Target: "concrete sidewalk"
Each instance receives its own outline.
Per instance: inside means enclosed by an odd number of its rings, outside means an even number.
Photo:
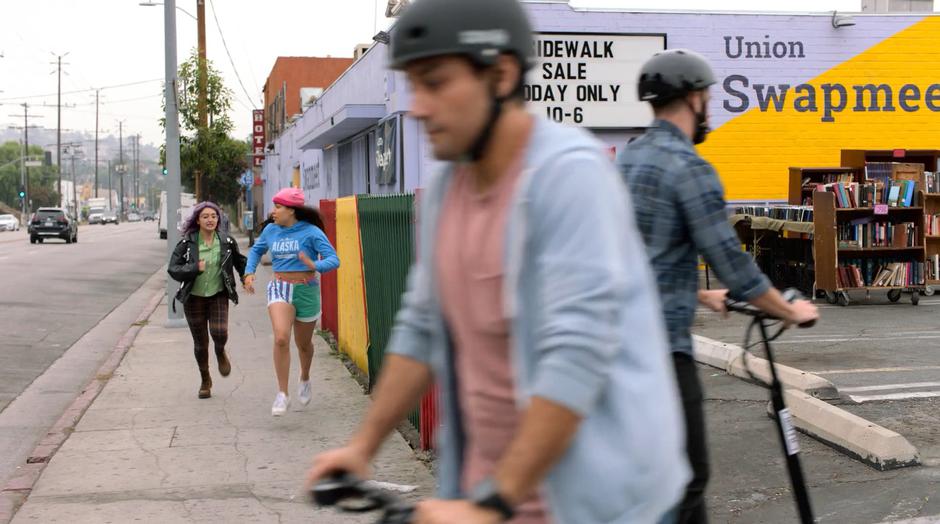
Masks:
[[[369,399],[323,340],[317,337],[313,370],[314,398],[305,409],[294,399],[288,414],[274,419],[269,412],[276,390],[271,354],[272,336],[263,293],[249,296],[242,293],[240,305],[231,308],[228,350],[234,367],[229,378],[219,376],[214,356],[212,399],[197,400],[199,380],[188,329],[164,329],[166,304],[157,308],[107,385],[50,462],[12,522],[66,522],[70,524],[120,522],[373,522],[375,517],[341,515],[312,507],[301,489],[303,477],[313,454],[344,443],[368,407]],[[398,433],[388,440],[375,465],[376,480],[419,487],[410,497],[426,497],[434,491],[434,480],[426,465],[419,461]],[[295,396],[299,365],[293,348],[290,395]],[[270,278],[270,267],[259,268],[259,288]]]

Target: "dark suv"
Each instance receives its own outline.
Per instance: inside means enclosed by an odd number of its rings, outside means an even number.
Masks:
[[[63,239],[67,243],[78,242],[77,236],[78,228],[77,222],[68,216],[67,212],[61,208],[44,207],[37,210],[32,216],[29,225],[30,242],[34,244],[37,242],[42,243],[45,238],[58,238]]]

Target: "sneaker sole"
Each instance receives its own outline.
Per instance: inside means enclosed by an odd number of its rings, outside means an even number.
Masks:
[[[290,406],[290,402],[288,401],[283,411],[276,411],[272,408],[272,416],[282,416],[289,410]]]

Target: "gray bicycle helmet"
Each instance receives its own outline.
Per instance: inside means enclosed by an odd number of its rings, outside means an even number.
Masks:
[[[392,29],[389,62],[390,68],[400,70],[409,63],[420,59],[453,54],[466,56],[478,65],[485,66],[493,65],[501,53],[515,54],[524,72],[534,65],[534,53],[531,27],[525,12],[517,0],[417,0],[407,8]]]
[[[655,105],[663,105],[690,92],[704,89],[716,83],[714,74],[708,62],[701,54],[685,49],[675,49],[658,52],[642,66],[638,83],[638,95],[640,100],[649,102]]]

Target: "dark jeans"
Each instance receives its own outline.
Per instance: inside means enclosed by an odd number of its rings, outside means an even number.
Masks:
[[[703,524],[707,522],[707,512],[705,504],[704,493],[709,477],[709,462],[708,458],[702,388],[694,359],[691,355],[676,353],[672,353],[685,418],[687,455],[694,476],[687,486],[685,495],[679,507],[678,524]]]

